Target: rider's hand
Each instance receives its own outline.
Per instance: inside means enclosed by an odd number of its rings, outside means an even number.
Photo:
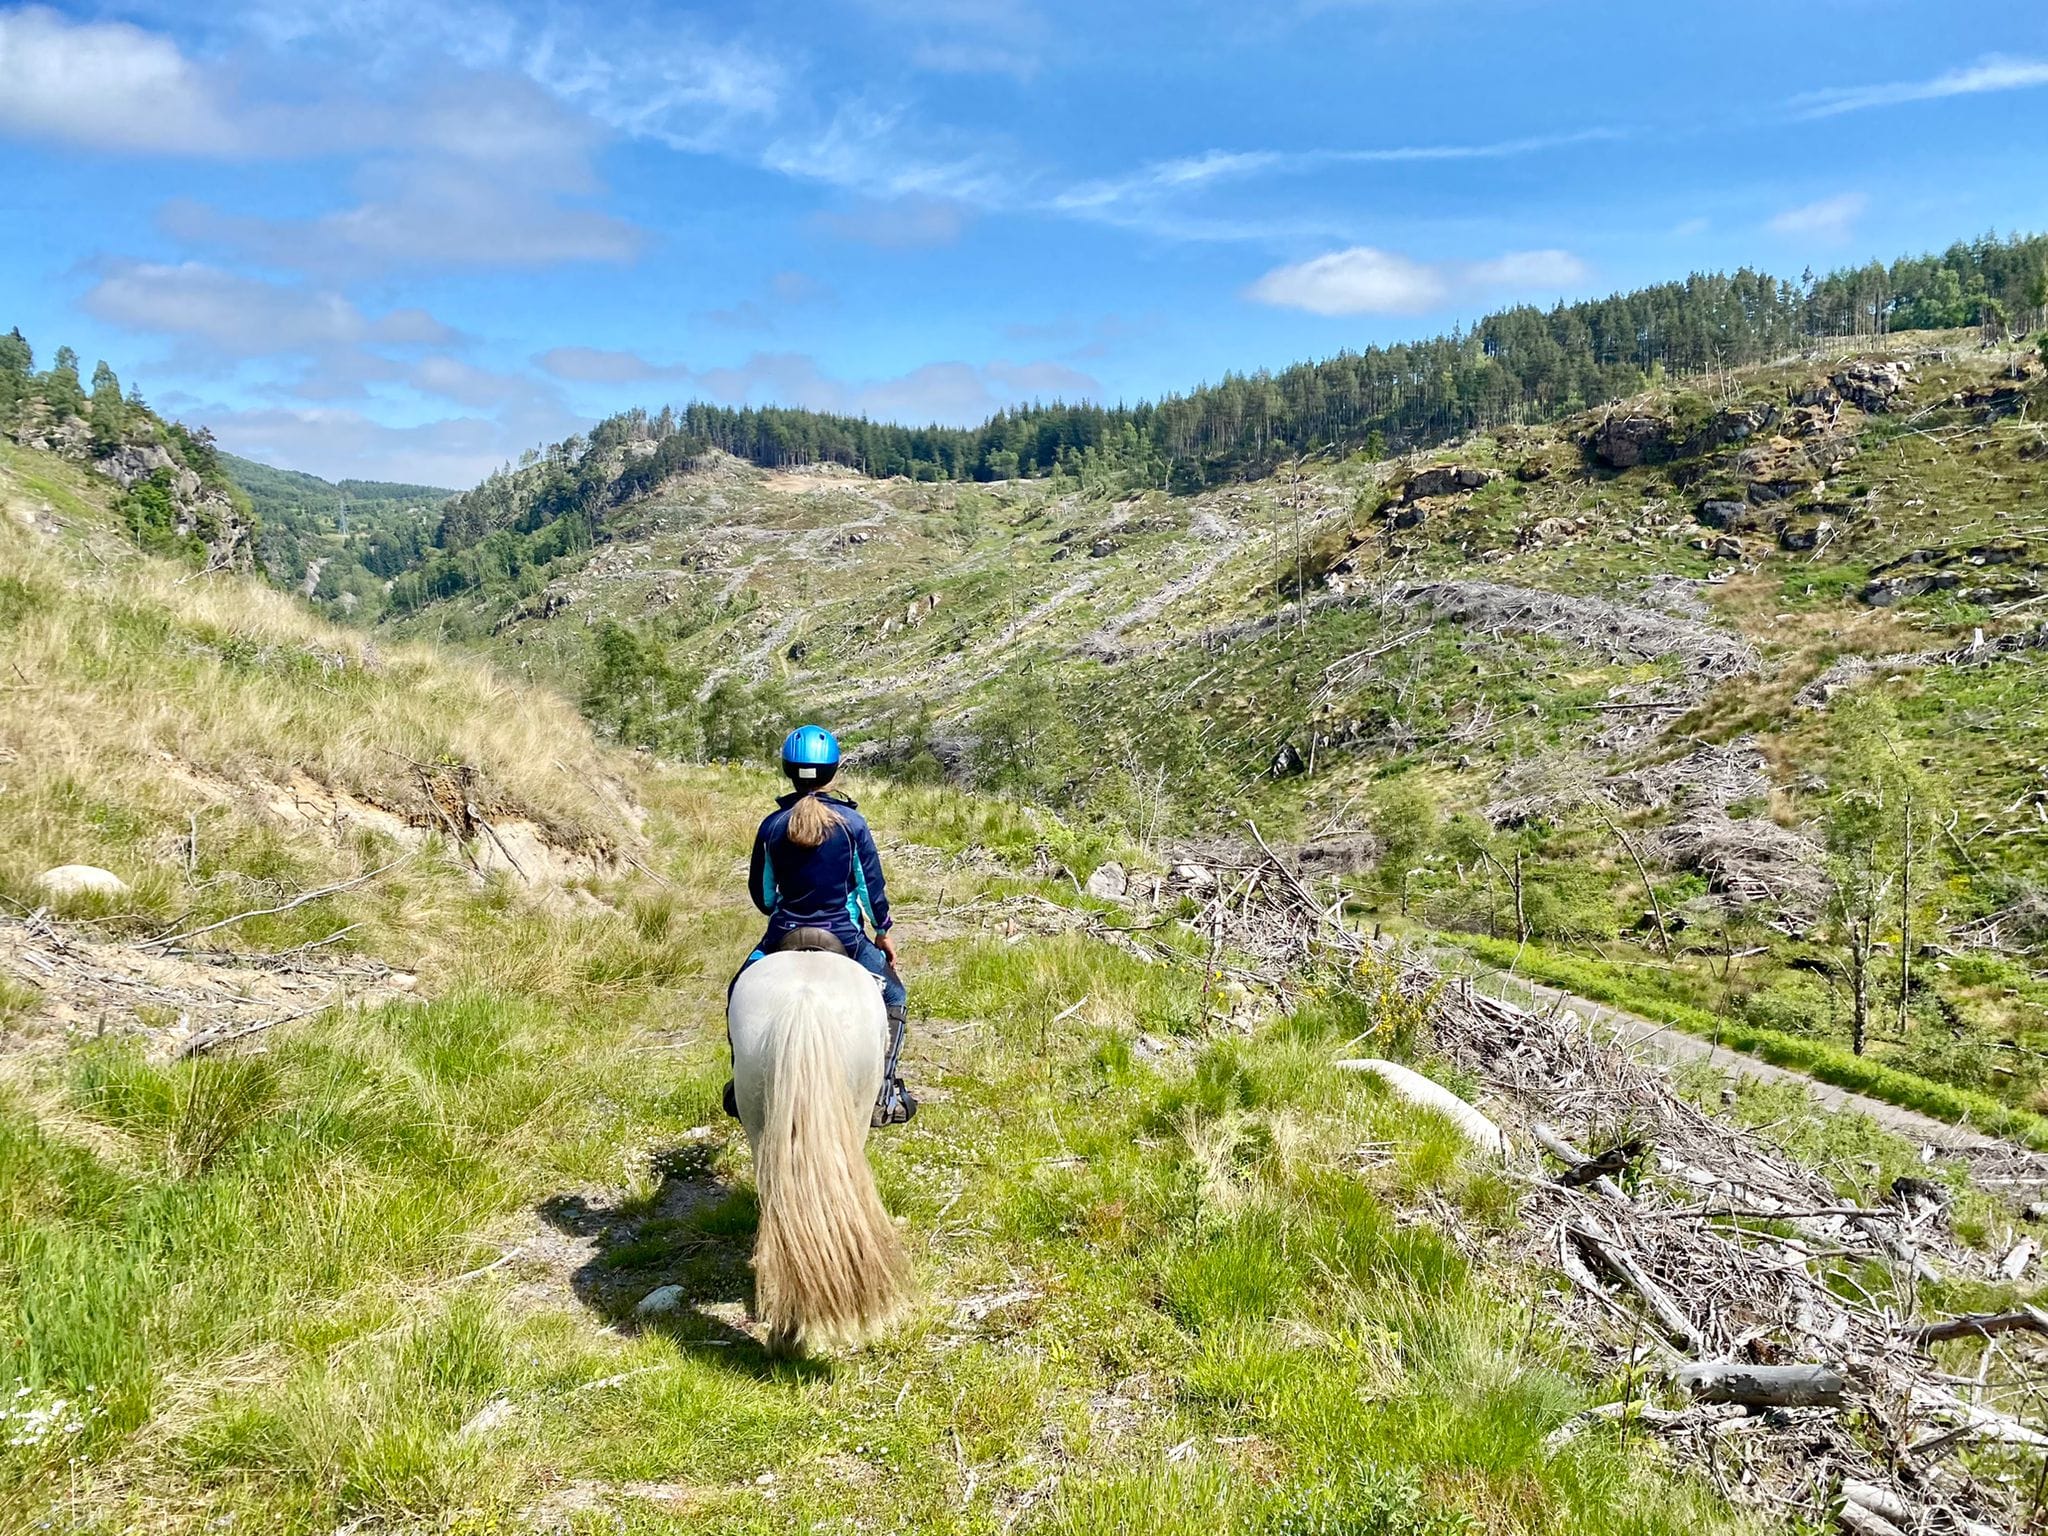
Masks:
[[[884,931],[877,936],[878,947],[882,950],[892,968],[897,965],[897,951],[892,932]]]

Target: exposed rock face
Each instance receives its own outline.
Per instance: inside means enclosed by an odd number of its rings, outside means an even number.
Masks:
[[[1614,412],[1609,414],[1588,440],[1592,451],[1602,462],[1616,469],[1632,468],[1647,462],[1658,462],[1671,455],[1670,423],[1653,415]]]
[[[1834,524],[1826,518],[1810,523],[1781,522],[1777,529],[1777,539],[1780,549],[1789,552],[1814,551],[1831,538]]]
[[[1768,406],[1730,406],[1722,409],[1683,445],[1681,456],[1690,457],[1747,440],[1776,420],[1776,409]]]
[[[111,872],[95,866],[76,864],[56,867],[37,876],[36,886],[42,893],[54,899],[66,899],[87,896],[119,898],[129,895],[131,889],[125,881]]]
[[[173,471],[172,491],[181,504],[197,501],[203,487],[197,475],[176,462],[160,443],[125,443],[111,453],[93,461],[93,469],[118,483],[125,491],[160,469]]]
[[[1481,488],[1498,477],[1494,471],[1474,467],[1450,465],[1430,467],[1420,471],[1406,483],[1401,496],[1405,503],[1428,497],[1452,495]]]
[[[1908,382],[1910,364],[1902,360],[1871,361],[1858,359],[1847,363],[1832,376],[1831,383],[1842,398],[1869,413],[1881,413],[1891,409]]]
[[[1758,532],[1763,526],[1762,514],[1744,502],[1722,499],[1711,499],[1702,503],[1696,514],[1697,520],[1706,527],[1724,532]]]
[[[1946,571],[1927,574],[1919,574],[1872,580],[1860,593],[1863,602],[1875,607],[1887,607],[1909,598],[1922,595],[1932,591],[1953,589],[1962,586],[1962,576],[1959,572]]]
[[[1389,527],[1399,530],[1414,528],[1422,525],[1427,519],[1427,509],[1419,506],[1406,506],[1396,510],[1389,519]]]
[[[1757,504],[1770,504],[1791,499],[1814,490],[1824,483],[1823,475],[1809,454],[1788,438],[1777,437],[1746,449],[1736,458],[1736,475],[1745,482],[1748,501]]]

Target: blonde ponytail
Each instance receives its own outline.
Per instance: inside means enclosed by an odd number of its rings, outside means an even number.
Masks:
[[[792,809],[786,825],[786,834],[790,842],[799,847],[812,848],[820,846],[834,830],[844,824],[837,810],[814,791],[800,799]]]

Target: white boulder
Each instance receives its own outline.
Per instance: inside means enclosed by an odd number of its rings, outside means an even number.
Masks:
[[[1089,895],[1104,899],[1121,900],[1127,895],[1129,881],[1126,870],[1119,862],[1108,862],[1098,867],[1088,878],[1085,888]]]
[[[131,887],[118,876],[102,868],[80,864],[71,864],[47,870],[37,877],[36,886],[44,895],[59,899],[86,896],[124,897],[130,894]]]
[[[649,1317],[671,1314],[679,1310],[684,1303],[685,1295],[682,1286],[670,1284],[660,1287],[650,1292],[637,1303],[635,1309],[636,1316]]]

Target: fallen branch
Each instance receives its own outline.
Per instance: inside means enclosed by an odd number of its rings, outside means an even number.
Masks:
[[[1579,1246],[1643,1300],[1668,1336],[1683,1348],[1694,1353],[1704,1352],[1705,1340],[1669,1294],[1643,1271],[1632,1255],[1588,1210],[1576,1224],[1568,1225],[1566,1231]]]
[[[1687,1416],[1685,1410],[1669,1410],[1657,1408],[1638,1398],[1599,1405],[1582,1411],[1551,1432],[1544,1440],[1545,1450],[1553,1452],[1568,1444],[1589,1428],[1608,1422],[1640,1422],[1659,1429],[1671,1429],[1683,1423]]]
[[[1506,1138],[1500,1128],[1483,1113],[1442,1086],[1404,1066],[1383,1059],[1341,1059],[1333,1063],[1338,1070],[1368,1073],[1381,1079],[1397,1097],[1445,1115],[1473,1148],[1489,1155],[1499,1155],[1506,1151]]]
[[[231,1030],[207,1030],[191,1036],[183,1042],[174,1054],[174,1059],[183,1060],[195,1057],[209,1050],[265,1032],[282,1024],[325,1011],[331,1004],[331,997],[306,1008]]]
[[[198,928],[170,934],[132,946],[140,951],[165,947],[257,917],[281,914],[314,901],[358,887],[409,861],[413,854],[409,852],[397,859],[357,877],[314,889],[276,906],[246,911]]]
[[[2029,1305],[2010,1312],[1969,1314],[1932,1323],[1908,1326],[1900,1330],[1901,1337],[1920,1345],[1962,1337],[1988,1338],[1996,1334],[2022,1330],[2048,1335],[2048,1313]]]
[[[1816,1364],[1757,1366],[1727,1360],[1686,1365],[1674,1373],[1674,1379],[1699,1403],[1736,1403],[1748,1407],[1841,1407],[1846,1386],[1844,1376],[1832,1367]]]
[[[1590,1160],[1545,1122],[1537,1121],[1530,1124],[1530,1134],[1542,1147],[1567,1165],[1568,1170],[1575,1171],[1586,1166]],[[1590,1180],[1592,1187],[1602,1194],[1623,1204],[1632,1203],[1628,1194],[1607,1175],[1601,1174]]]
[[[447,1284],[453,1285],[460,1284],[487,1275],[512,1262],[524,1252],[525,1244],[520,1244],[513,1247],[496,1259],[484,1265],[453,1277]]]

